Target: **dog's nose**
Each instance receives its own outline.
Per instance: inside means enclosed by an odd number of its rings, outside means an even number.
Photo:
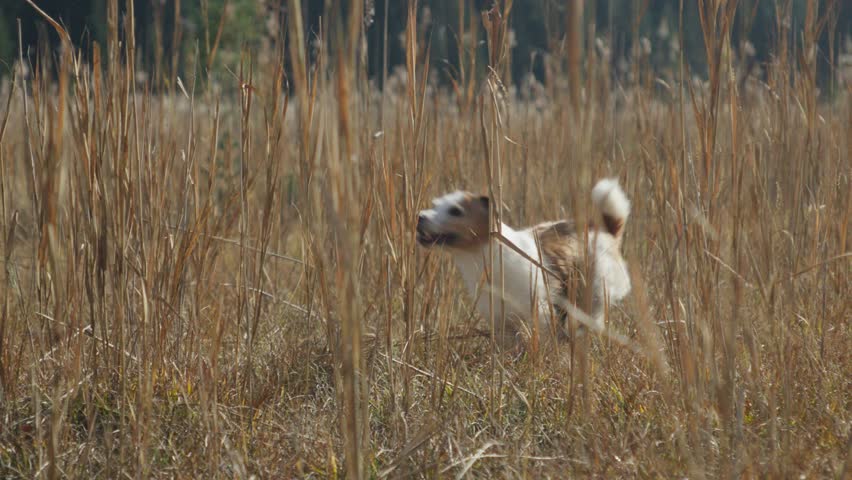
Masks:
[[[426,221],[426,218],[424,214],[420,213],[418,216],[417,227],[418,230],[421,230],[424,225]]]

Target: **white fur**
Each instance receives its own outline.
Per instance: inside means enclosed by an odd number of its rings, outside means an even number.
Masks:
[[[551,336],[551,304],[561,306],[571,313],[572,318],[579,320],[588,327],[598,330],[603,329],[602,306],[622,300],[631,291],[631,283],[626,264],[618,252],[618,243],[612,235],[602,232],[589,235],[589,254],[594,256],[594,267],[593,292],[596,308],[590,315],[578,316],[579,308],[556,295],[548,295],[542,271],[525,257],[495,239],[491,239],[491,250],[494,256],[491,284],[486,283],[483,272],[492,269],[488,243],[473,251],[453,251],[453,257],[468,290],[476,301],[477,310],[487,321],[491,319],[491,304],[493,292],[495,332],[510,335],[523,330],[530,331],[533,325],[531,319],[535,318],[540,338],[546,339]],[[503,235],[530,258],[542,263],[531,230],[516,231],[504,224]],[[553,288],[557,280],[550,278],[548,282]],[[499,258],[502,250],[502,270]]]
[[[465,193],[461,191],[455,191],[434,199],[432,200],[433,208],[428,210],[424,210],[420,212],[420,216],[427,218],[431,222],[436,225],[440,225],[445,222],[446,222],[449,217],[448,211],[451,207],[456,206],[465,199]]]
[[[453,251],[453,257],[468,290],[476,301],[477,310],[487,320],[491,319],[491,304],[493,296],[495,332],[511,336],[521,329],[528,329],[533,326],[526,323],[526,319],[538,318],[539,335],[546,338],[550,332],[550,307],[544,281],[541,270],[526,258],[496,239],[490,239],[490,249],[488,243],[472,251]],[[534,237],[529,230],[516,231],[503,223],[502,228],[502,235],[529,257],[541,263]],[[483,274],[487,269],[492,284],[487,283]],[[493,253],[493,274],[491,257]]]
[[[626,263],[618,251],[619,247],[618,242],[613,236],[607,233],[597,232],[589,236],[590,253],[595,259],[595,273],[593,291],[598,300],[597,304],[602,308],[603,304],[619,302],[631,291],[631,283]]]
[[[630,203],[625,194],[618,184],[618,180],[614,178],[600,180],[595,186],[592,191],[592,197],[594,205],[604,214],[619,219],[624,222],[630,214]]]

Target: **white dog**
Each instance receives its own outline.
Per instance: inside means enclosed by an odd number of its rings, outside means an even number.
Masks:
[[[631,289],[630,277],[620,251],[623,231],[630,211],[630,203],[615,179],[603,179],[592,190],[593,203],[599,211],[603,225],[579,231],[572,220],[542,223],[522,230],[516,230],[504,224],[495,232],[490,232],[490,198],[458,190],[433,200],[433,208],[419,212],[416,240],[425,248],[440,247],[451,253],[469,291],[475,299],[478,311],[488,320],[493,318],[495,330],[503,343],[510,342],[520,334],[530,335],[536,328],[540,339],[547,339],[564,335],[566,319],[571,318],[588,327],[602,330],[604,307],[625,297]]]

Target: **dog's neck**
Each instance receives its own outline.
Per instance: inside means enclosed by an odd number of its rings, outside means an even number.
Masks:
[[[522,232],[518,232],[508,225],[502,223],[499,229],[486,241],[472,248],[453,250],[452,253],[454,259],[459,267],[475,264],[479,269],[481,269],[491,265],[491,256],[494,255],[495,262],[499,261],[501,249],[505,257],[507,251],[512,251],[512,248],[500,248],[505,246],[504,242],[498,238],[498,233],[507,240],[525,252],[524,245],[525,243],[522,237]]]
[[[490,239],[474,249],[453,252],[453,257],[469,291],[474,298],[484,292],[483,288],[491,286],[503,289],[511,300],[527,305],[532,296],[532,290],[539,281],[540,273],[535,265],[513,248],[506,246],[504,241],[493,234]],[[499,231],[503,238],[530,258],[538,260],[539,256],[533,236],[527,231],[518,231],[503,223]]]

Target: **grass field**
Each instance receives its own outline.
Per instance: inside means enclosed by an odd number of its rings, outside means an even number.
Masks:
[[[682,68],[664,73],[649,70],[638,47],[628,77],[616,81],[605,48],[588,46],[579,72],[571,59],[576,44],[552,55],[552,80],[535,88],[503,85],[509,40],[505,23],[492,13],[488,29],[489,75],[467,54],[455,88],[434,86],[413,13],[406,32],[407,66],[390,75],[383,93],[367,80],[357,49],[358,7],[331,27],[313,62],[306,60],[303,24],[290,19],[286,67],[245,54],[241,64],[210,74],[187,75],[157,94],[135,64],[136,46],[124,36],[113,0],[108,45],[80,50],[70,45],[31,60],[0,88],[0,398],[0,478],[426,477],[557,478],[849,478],[852,385],[849,228],[852,95],[849,81],[838,77],[831,92],[817,89],[813,43],[820,20],[815,14],[795,45],[779,41],[776,57],[757,74],[745,75],[727,41],[726,10],[704,26],[710,75],[700,80]],[[517,226],[558,218],[589,219],[591,185],[603,176],[618,176],[633,205],[624,245],[635,287],[625,302],[608,311],[606,335],[577,336],[553,349],[539,349],[533,341],[520,356],[498,351],[448,258],[417,249],[414,230],[416,211],[447,190],[463,188],[492,194],[502,219]]]

